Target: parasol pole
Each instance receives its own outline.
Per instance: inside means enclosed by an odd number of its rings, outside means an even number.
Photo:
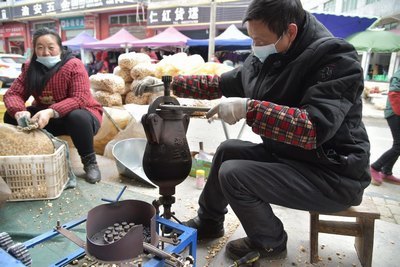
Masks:
[[[216,17],[216,0],[211,0],[210,11],[210,19],[209,38],[208,57],[208,61],[211,61],[211,59],[215,52],[215,37]]]
[[[80,50],[81,60],[85,65],[84,56],[84,49],[82,45],[81,44]]]
[[[371,49],[367,49],[369,50],[364,54],[365,56],[365,60],[363,66],[364,74],[363,72],[364,76],[364,79],[366,79],[368,75],[368,71],[371,57]],[[372,76],[371,79],[373,78]]]

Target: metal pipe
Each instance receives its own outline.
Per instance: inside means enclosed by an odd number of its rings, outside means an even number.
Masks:
[[[164,104],[160,104],[159,107],[160,109],[167,110],[177,110],[189,112],[208,112],[210,109],[210,107],[204,107],[186,106],[174,105]]]

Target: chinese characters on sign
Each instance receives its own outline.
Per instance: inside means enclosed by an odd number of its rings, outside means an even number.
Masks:
[[[84,17],[82,16],[80,17],[76,17],[66,18],[60,19],[61,28],[64,30],[85,29]]]
[[[9,20],[11,18],[10,14],[10,10],[7,6],[6,8],[1,8],[0,11],[0,21],[3,20]]]
[[[119,6],[136,4],[138,0],[61,0],[56,2],[56,7],[57,13],[60,13],[80,10],[83,11],[83,10],[107,7]]]
[[[13,18],[19,18],[36,16],[40,16],[49,14],[55,12],[55,3],[54,1],[50,1],[48,2],[44,2],[33,4],[28,4],[20,6],[16,6],[12,7],[12,14]]]
[[[51,1],[42,2],[34,4],[16,5],[6,9],[7,8],[0,9],[0,20],[7,18],[7,20],[22,18],[27,17],[40,16],[47,15],[53,13],[57,14],[75,11],[83,11],[88,9],[92,9],[108,7],[119,6],[125,6],[137,4],[137,0],[61,0],[57,1],[53,0]],[[7,11],[12,14],[7,14]]]
[[[206,22],[209,17],[209,7],[176,7],[174,8],[161,9],[149,10],[148,13],[148,22],[147,20],[148,25],[173,24],[191,24],[203,22]]]
[[[0,29],[0,38],[7,38],[15,36],[20,36],[22,35],[24,31],[24,27],[22,25],[18,25],[10,24],[11,25],[1,26]]]

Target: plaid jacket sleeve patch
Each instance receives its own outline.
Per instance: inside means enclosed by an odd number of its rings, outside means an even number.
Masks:
[[[248,106],[247,115],[247,124],[252,127],[253,132],[260,135],[271,139],[280,142],[300,147],[309,150],[316,148],[316,131],[311,121],[309,120],[307,111],[301,109],[278,105],[267,101],[251,100]]]
[[[171,88],[174,94],[178,97],[186,98],[203,99],[207,99],[209,100],[214,99],[221,98],[222,93],[219,87],[220,77],[217,75],[179,75],[174,77],[173,81],[171,84]]]

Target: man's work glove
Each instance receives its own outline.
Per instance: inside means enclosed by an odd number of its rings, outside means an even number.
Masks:
[[[140,96],[145,92],[150,92],[154,93],[159,92],[164,90],[164,85],[161,79],[156,78],[151,76],[147,76],[138,82],[135,88],[135,94],[136,96]]]
[[[236,123],[241,119],[246,117],[247,110],[247,106],[248,98],[231,97],[229,98],[223,98],[220,103],[211,109],[207,112],[206,117],[209,119],[217,113],[219,118],[231,125]]]

